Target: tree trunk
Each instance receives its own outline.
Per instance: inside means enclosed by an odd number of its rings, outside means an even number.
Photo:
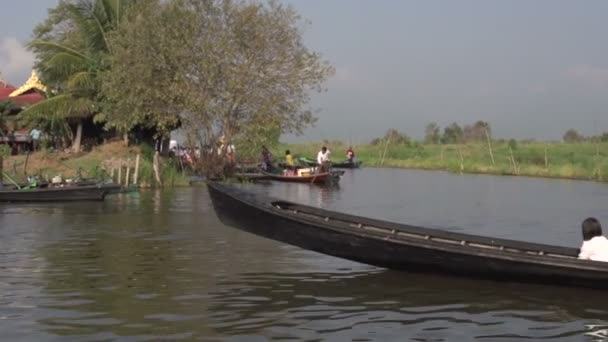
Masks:
[[[165,157],[169,155],[170,137],[163,137],[161,140],[161,144],[160,148],[161,152],[161,155]]]
[[[76,131],[76,135],[73,142],[72,149],[74,153],[79,153],[81,149],[81,144],[82,136],[83,124],[81,119],[78,123]]]

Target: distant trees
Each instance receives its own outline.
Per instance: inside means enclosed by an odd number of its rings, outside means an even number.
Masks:
[[[436,144],[440,143],[441,137],[440,129],[437,123],[433,122],[427,125],[425,129],[425,140],[424,138],[425,143],[430,144]]]
[[[563,141],[569,143],[573,143],[580,142],[585,140],[585,137],[578,132],[577,130],[573,129],[569,129],[564,133],[563,137]]]
[[[444,128],[443,134],[440,141],[444,144],[455,144],[464,142],[464,135],[463,130],[455,121],[453,123]]]
[[[411,138],[395,129],[391,128],[385,134],[382,138],[377,138],[373,139],[370,143],[372,145],[378,145],[384,142],[390,142],[391,144],[402,145],[409,145],[411,142]]]

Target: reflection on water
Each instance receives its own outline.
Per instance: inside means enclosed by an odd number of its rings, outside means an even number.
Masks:
[[[199,340],[258,341],[266,340],[401,341],[409,339],[422,341],[547,339],[553,341],[581,340],[590,325],[608,325],[608,299],[599,291],[492,282],[394,272],[310,252],[225,227],[216,218],[204,187],[161,192],[145,191],[140,194],[111,196],[103,203],[0,205],[0,328],[6,341],[45,341],[58,340],[93,341]],[[484,232],[496,235],[509,235],[505,227],[531,241],[543,237],[536,230],[551,230],[551,235],[574,236],[576,229],[554,222],[569,222],[576,206],[586,215],[607,193],[603,186],[589,183],[554,182],[554,187],[524,179],[525,186],[515,185],[518,179],[460,177],[447,174],[365,169],[346,173],[339,188],[326,189],[304,184],[259,184],[249,188],[304,203],[399,221]],[[550,217],[531,229],[535,216],[561,211],[561,218]],[[536,207],[539,215],[534,216],[518,202],[532,202],[544,198]],[[502,210],[524,208],[512,215]]]

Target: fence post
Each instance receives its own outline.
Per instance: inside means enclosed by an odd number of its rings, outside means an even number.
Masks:
[[[129,186],[130,170],[130,159],[127,159],[126,166],[126,175],[125,186],[127,187]]]
[[[122,182],[122,160],[119,160],[118,163],[118,182],[116,182],[120,185]]]

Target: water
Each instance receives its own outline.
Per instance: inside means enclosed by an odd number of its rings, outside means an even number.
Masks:
[[[0,204],[0,331],[5,341],[293,341],[297,340],[316,341],[512,341],[516,340],[601,341],[608,326],[608,297],[601,291],[461,279],[394,272],[310,252],[225,227],[216,218],[205,188],[189,188],[161,192],[145,191],[138,195],[112,195],[104,203]],[[466,232],[572,246],[580,245],[579,222],[590,214],[608,222],[603,205],[608,194],[608,186],[595,183],[483,176],[462,176],[420,171],[366,169],[347,171],[338,190],[306,185],[273,183],[247,186],[253,190],[301,202],[366,216]]]

